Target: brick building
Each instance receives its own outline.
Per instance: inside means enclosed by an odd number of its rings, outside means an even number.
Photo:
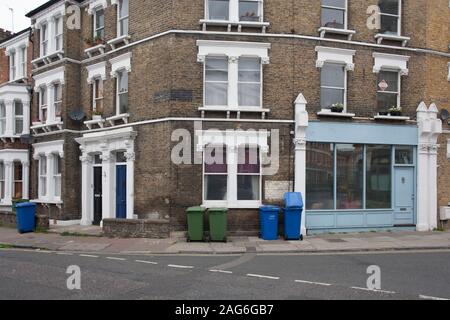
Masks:
[[[120,225],[130,219],[149,219],[163,230],[186,231],[185,208],[197,205],[229,208],[229,227],[232,232],[256,232],[258,228],[258,209],[261,204],[281,204],[284,191],[301,191],[305,198],[306,210],[303,226],[310,232],[377,230],[394,228],[428,230],[436,228],[438,207],[450,201],[445,135],[440,138],[441,148],[437,149],[437,139],[442,130],[439,109],[450,109],[449,33],[442,30],[450,25],[448,1],[367,0],[363,1],[329,0],[268,1],[258,0],[98,0],[74,1],[52,0],[29,13],[33,28],[33,94],[31,116],[33,140],[30,178],[31,198],[40,205],[38,210],[59,223],[106,224]],[[439,158],[439,179],[435,168]],[[435,199],[439,185],[439,202]]]
[[[30,42],[31,30],[26,29],[12,35],[8,32],[1,30],[0,34],[5,35],[0,42],[0,200],[0,211],[10,211],[13,200],[29,199],[29,164],[30,108],[31,73],[32,43]]]

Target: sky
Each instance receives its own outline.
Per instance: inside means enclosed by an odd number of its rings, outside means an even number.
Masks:
[[[24,16],[25,14],[48,1],[46,0],[0,0],[0,28],[11,30],[12,28],[12,17],[11,12],[8,8],[12,8],[14,13],[14,32],[20,31],[30,26],[30,20]]]

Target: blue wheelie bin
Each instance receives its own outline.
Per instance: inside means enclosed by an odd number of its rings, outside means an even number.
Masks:
[[[291,192],[286,193],[284,198],[285,204],[285,208],[283,209],[284,217],[284,235],[286,240],[303,240],[303,236],[300,231],[301,229],[301,217],[303,210],[303,201],[301,193]]]
[[[280,208],[276,206],[261,206],[260,209],[260,216],[261,238],[264,240],[278,240],[278,220]]]
[[[24,233],[36,231],[35,230],[36,203],[25,202],[24,203],[20,203],[16,205],[16,216],[17,228],[20,233]]]

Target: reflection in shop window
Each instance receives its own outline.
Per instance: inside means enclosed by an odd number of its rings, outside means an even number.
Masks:
[[[363,145],[343,144],[336,144],[336,150],[337,184],[336,188],[337,194],[337,209],[362,209],[363,187],[363,162],[364,158],[363,153]]]
[[[397,165],[410,165],[414,163],[413,154],[413,147],[411,146],[396,146],[395,151],[395,161]]]
[[[367,146],[367,164],[366,168],[367,172],[366,185],[366,205],[367,209],[391,209],[391,186],[392,150],[391,146],[385,145],[376,145],[374,146]]]

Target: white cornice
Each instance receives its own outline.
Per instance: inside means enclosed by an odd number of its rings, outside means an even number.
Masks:
[[[409,71],[407,64],[411,56],[407,56],[391,54],[379,53],[375,52],[373,53],[374,63],[373,72],[378,73],[382,70],[399,70],[401,75],[408,75]]]
[[[331,47],[316,46],[315,50],[318,56],[316,63],[316,66],[321,69],[326,62],[339,63],[345,64],[346,70],[351,71],[355,70],[354,69],[353,57],[356,53],[356,50],[351,50]]]

